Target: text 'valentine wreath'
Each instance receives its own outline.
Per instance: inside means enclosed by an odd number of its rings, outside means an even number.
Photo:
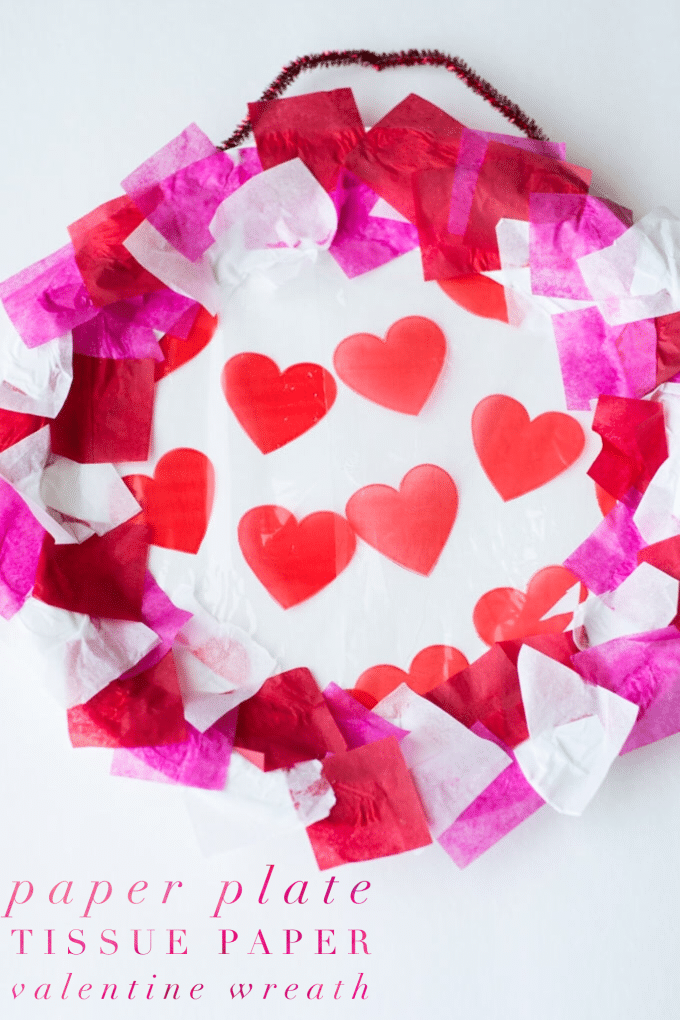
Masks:
[[[393,854],[437,841],[463,868],[544,804],[579,815],[596,792],[617,755],[680,731],[680,322],[680,221],[662,208],[634,223],[630,210],[590,193],[590,172],[567,161],[564,149],[460,61],[432,51],[382,55],[354,51],[303,58],[285,69],[230,140],[218,148],[193,124],[123,180],[123,194],[71,224],[66,246],[0,285],[0,640],[65,707],[73,747],[113,747],[112,774],[183,785],[198,838],[206,852],[241,846],[276,832],[305,827],[320,869]],[[413,94],[366,131],[349,88],[279,98],[301,69],[347,63],[445,66],[496,107],[527,137],[477,131]],[[252,126],[257,146],[238,148]]]

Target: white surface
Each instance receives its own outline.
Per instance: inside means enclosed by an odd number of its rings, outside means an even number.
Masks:
[[[679,996],[680,737],[672,738],[620,758],[582,819],[562,818],[544,808],[467,870],[460,873],[436,845],[416,854],[320,873],[300,833],[206,860],[199,852],[180,792],[164,785],[109,778],[109,751],[71,751],[62,712],[9,661],[2,669],[4,709],[0,722],[3,829],[0,839],[0,913],[4,913],[14,879],[31,879],[37,888],[32,902],[0,922],[0,1006],[9,1016],[78,1015],[221,1017],[239,1013],[256,1020],[279,1014],[405,1019],[417,1014],[432,1020],[519,1020],[539,1014],[549,1020],[664,1020],[677,1014]],[[381,50],[423,45],[456,52],[534,117],[552,139],[567,141],[569,160],[594,169],[595,190],[632,207],[637,217],[660,204],[680,213],[677,44],[680,15],[668,0],[612,5],[580,1],[549,8],[535,0],[394,5],[370,0],[323,6],[302,2],[241,7],[218,0],[118,3],[31,0],[0,11],[0,122],[3,140],[0,279],[64,244],[64,225],[116,194],[122,177],[194,119],[216,140],[225,137],[284,62],[306,52],[360,45]],[[295,92],[353,84],[364,119],[372,122],[409,91],[419,92],[473,126],[504,131],[500,118],[442,71],[335,71],[303,77]],[[152,977],[179,982],[182,1000],[172,1007],[158,999],[79,1004],[73,990],[89,982],[98,996],[104,981],[141,982],[143,996]],[[340,979],[350,994],[361,971],[369,985],[368,1000],[336,1003],[329,997]],[[130,928],[156,928],[157,948],[146,958],[133,954]],[[241,880],[242,898],[212,920],[223,880]],[[327,960],[314,955],[315,928],[335,928],[337,953]],[[81,918],[94,880],[112,881],[111,900]],[[51,906],[46,893],[65,877],[75,880],[72,906]],[[308,905],[282,904],[283,889],[298,879],[309,879]],[[167,928],[187,928],[188,955],[167,957]],[[371,956],[348,956],[348,927],[366,930]],[[99,954],[99,932],[115,927],[122,948],[111,958]],[[66,954],[67,932],[84,928],[87,950],[81,957]],[[228,987],[239,980],[255,984],[247,1002],[232,1006]],[[366,905],[351,905],[347,892],[363,878],[372,882]],[[125,891],[137,880],[149,881],[146,904],[128,904]],[[240,931],[230,956],[219,955],[219,926]],[[19,957],[12,927],[34,930],[28,953]],[[284,956],[284,927],[304,933],[297,952]],[[256,900],[269,863],[275,863],[267,905]],[[259,927],[272,955],[247,955]],[[313,982],[325,982],[323,1001],[299,999]],[[300,984],[294,1006],[286,1007],[280,990],[293,981]],[[334,905],[321,902],[330,874],[338,875]],[[31,998],[37,984],[54,981],[48,1003]],[[182,880],[165,907],[161,905],[166,880]],[[205,985],[200,1002],[188,1002],[188,989],[199,981]],[[74,972],[69,1000],[58,999],[68,972]],[[47,956],[44,929],[54,929],[54,956]],[[27,986],[13,1003],[10,988],[16,981]],[[262,1001],[266,981],[280,985]]]

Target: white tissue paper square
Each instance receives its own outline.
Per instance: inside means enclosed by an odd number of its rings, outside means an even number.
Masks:
[[[578,645],[583,648],[600,644],[618,637],[663,629],[674,619],[678,608],[678,580],[643,561],[615,590],[599,597],[591,595],[575,610],[573,621],[574,636]],[[585,640],[581,631],[582,627],[585,632]]]
[[[576,672],[524,644],[518,657],[518,673],[530,738],[514,748],[517,761],[526,779],[545,801],[562,814],[580,815],[599,788],[614,759],[619,753],[637,718],[638,706],[601,687],[585,683]]]
[[[406,684],[402,684],[375,705],[374,712],[393,724],[410,732],[399,744],[421,799],[430,830],[435,838],[442,834],[495,778],[511,764],[511,759],[499,746],[478,736],[453,717],[413,691]]]

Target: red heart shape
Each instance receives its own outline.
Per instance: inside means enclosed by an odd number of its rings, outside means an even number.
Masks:
[[[421,650],[413,659],[408,673],[392,665],[383,664],[372,667],[361,674],[354,689],[371,696],[378,702],[401,684],[405,683],[417,694],[424,695],[469,665],[468,660],[457,648],[443,645],[434,645]]]
[[[475,314],[482,317],[491,318],[508,323],[508,313],[504,287],[491,279],[480,274],[476,274],[457,278],[438,280],[438,284],[447,295],[458,304]]]
[[[158,343],[165,358],[163,362],[157,362],[155,368],[155,381],[157,382],[195,357],[208,344],[215,332],[218,322],[217,316],[212,316],[205,308],[200,307],[193,324],[186,339],[176,337],[169,333],[164,335]]]
[[[579,423],[569,415],[559,412],[546,412],[531,421],[524,406],[513,398],[503,395],[491,395],[478,402],[472,417],[472,433],[474,446],[481,464],[489,479],[504,501],[514,499],[547,483],[571,466],[582,453],[585,443],[585,436]]]
[[[150,543],[155,545],[191,553],[197,553],[207,529],[214,497],[214,470],[211,461],[202,453],[194,449],[178,448],[168,452],[158,461],[153,478],[145,475],[129,475],[123,479],[143,509],[145,520],[150,530]]]
[[[281,372],[275,362],[269,358],[255,353],[242,353],[230,359],[223,368],[222,387],[228,403],[242,427],[261,451],[266,454],[287,444],[314,426],[327,412],[334,403],[337,391],[334,377],[320,365],[309,363],[296,364]]]
[[[406,414],[417,415],[425,404],[437,381],[445,360],[447,346],[443,331],[431,320],[417,315],[398,320],[390,327],[384,339],[368,333],[354,334],[344,339],[337,347],[334,356],[334,366],[339,377],[354,391],[380,405]]]
[[[473,622],[479,636],[486,644],[491,645],[496,642],[522,638],[532,635],[562,632],[570,624],[573,614],[565,613],[544,619],[545,614],[580,580],[566,567],[554,565],[541,569],[530,579],[526,593],[513,588],[497,588],[489,591],[480,597],[473,611]]]
[[[598,505],[605,518],[617,503],[617,499],[609,493],[596,482],[595,485],[595,492]]]
[[[273,597],[285,610],[313,596],[332,581],[348,565],[355,551],[356,539],[347,521],[341,515],[328,511],[316,512],[299,521],[285,508],[273,504],[253,508],[241,518],[238,528],[238,541],[244,557],[251,569]]]
[[[352,496],[346,506],[347,519],[354,530],[363,540],[383,554],[401,565],[427,576],[434,567],[447,540],[456,517],[458,505],[458,496],[455,484],[446,471],[434,465],[426,464],[415,467],[404,476],[398,492],[389,486],[377,484],[364,487]]]

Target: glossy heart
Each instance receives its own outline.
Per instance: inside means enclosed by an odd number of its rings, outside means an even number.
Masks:
[[[422,650],[414,657],[408,673],[392,665],[382,664],[369,668],[359,677],[354,690],[372,696],[376,702],[380,700],[401,684],[405,683],[419,695],[424,695],[454,675],[468,666],[468,660],[457,648],[443,645],[433,645]]]
[[[205,308],[201,307],[185,340],[174,336],[170,333],[164,335],[158,343],[166,360],[156,363],[155,370],[155,380],[158,381],[194,358],[208,344],[215,332],[218,322],[217,316],[211,316]]]
[[[563,613],[544,619],[546,615],[574,585],[579,583],[578,578],[567,568],[555,565],[540,569],[530,580],[525,593],[517,589],[507,587],[493,589],[485,593],[477,602],[473,611],[473,622],[479,636],[486,644],[491,645],[495,642],[522,638],[531,635],[562,632],[571,622],[573,613]]]
[[[289,608],[313,596],[332,581],[348,565],[355,551],[356,539],[347,521],[341,515],[328,511],[316,512],[299,521],[285,508],[273,505],[254,507],[241,518],[238,528],[239,545],[248,565],[273,598],[285,609]]]
[[[242,427],[261,451],[266,454],[287,444],[315,425],[327,412],[334,403],[337,390],[333,376],[320,365],[309,363],[295,364],[281,373],[273,359],[255,353],[244,353],[231,358],[224,367],[222,375],[222,386],[227,401]]]
[[[390,327],[384,339],[372,334],[358,333],[345,338],[337,347],[334,356],[334,364],[337,374],[351,389],[372,401],[390,409],[413,415],[418,415],[431,393],[443,367],[447,346],[443,331],[431,320],[417,315],[398,320]]]
[[[214,493],[214,471],[211,461],[202,453],[194,449],[178,448],[168,452],[158,461],[153,478],[145,475],[128,475],[124,480],[143,509],[145,520],[149,527],[151,544],[190,553],[198,552],[209,522]]]
[[[442,290],[453,300],[471,312],[482,317],[495,319],[508,323],[508,314],[504,287],[487,277],[478,274],[456,278],[437,281]]]
[[[579,423],[569,415],[559,412],[548,412],[540,415],[532,421],[523,405],[509,396],[497,394],[486,397],[477,404],[472,417],[472,433],[474,446],[481,464],[489,479],[504,501],[514,499],[547,483],[571,466],[582,453],[585,443],[585,436]]]
[[[617,502],[616,498],[610,494],[597,483],[595,483],[595,492],[598,505],[604,517],[606,517],[616,504]]]
[[[458,496],[455,484],[446,471],[434,465],[426,464],[414,468],[405,475],[398,491],[388,486],[379,484],[364,487],[352,496],[346,506],[347,519],[354,530],[363,540],[383,554],[403,566],[427,576],[432,571],[447,540],[456,517],[458,505]]]

